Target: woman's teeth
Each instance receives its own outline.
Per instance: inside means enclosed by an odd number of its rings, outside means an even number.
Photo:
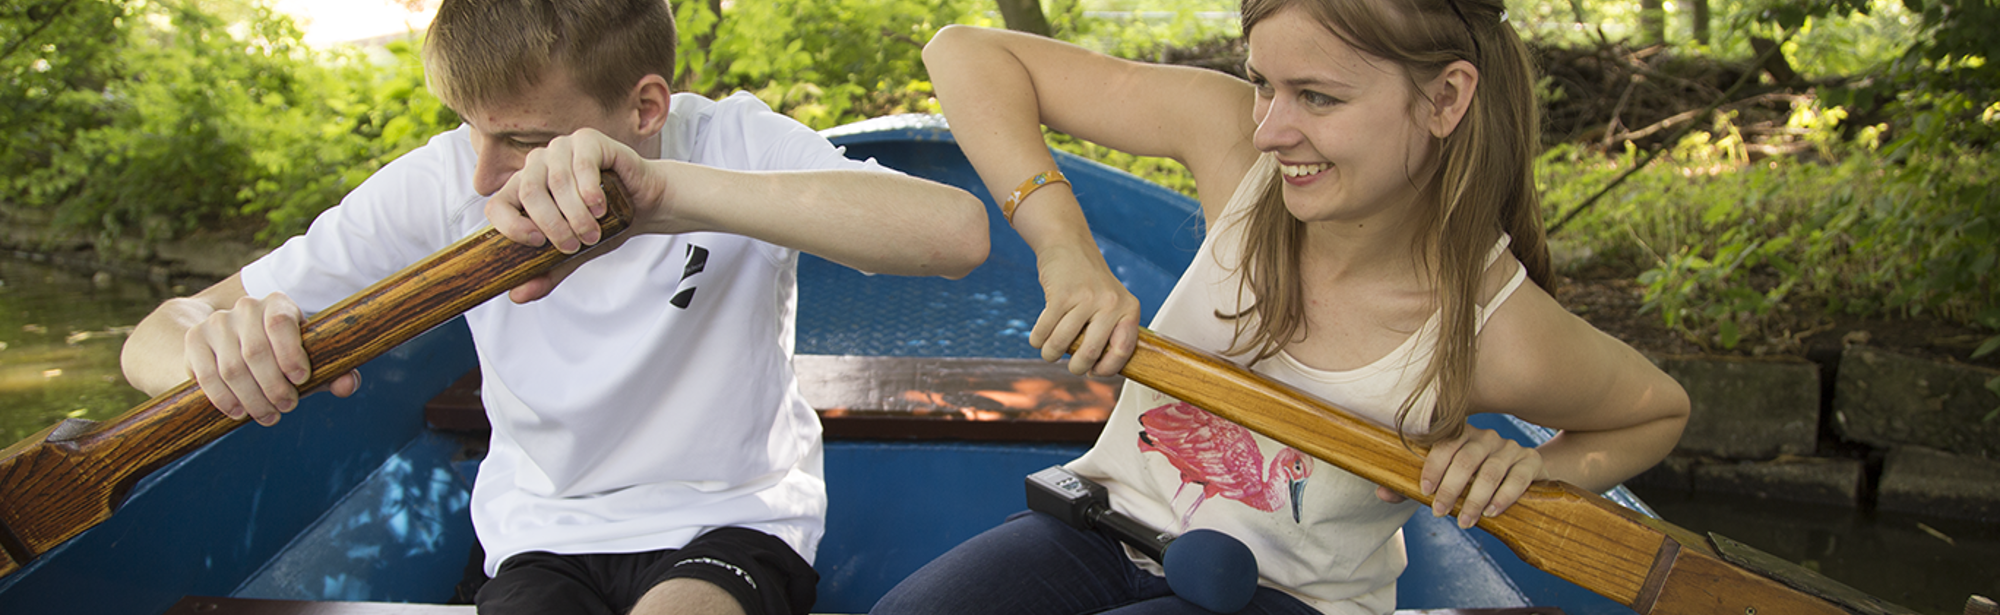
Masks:
[[[1282,173],[1288,177],[1301,177],[1318,173],[1329,169],[1332,165],[1328,163],[1320,163],[1309,165],[1280,165]]]

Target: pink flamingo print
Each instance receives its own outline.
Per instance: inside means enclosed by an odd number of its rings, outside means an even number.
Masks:
[[[1181,473],[1182,491],[1190,484],[1199,484],[1203,491],[1181,520],[1184,528],[1204,500],[1217,495],[1239,501],[1260,511],[1275,512],[1289,502],[1294,522],[1300,521],[1300,505],[1306,480],[1312,473],[1312,459],[1289,446],[1274,455],[1268,471],[1262,475],[1263,457],[1250,430],[1186,403],[1174,403],[1143,412],[1139,418],[1142,429],[1138,438],[1139,450],[1159,452]]]

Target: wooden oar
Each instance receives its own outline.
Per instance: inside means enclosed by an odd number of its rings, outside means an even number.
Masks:
[[[1508,545],[1527,563],[1628,606],[1642,615],[1715,614],[1737,615],[1914,614],[1911,610],[1872,597],[1825,577],[1719,536],[1704,536],[1630,510],[1564,482],[1537,482],[1516,504],[1497,517],[1479,519],[1478,525]],[[1359,418],[1309,394],[1265,378],[1224,359],[1142,329],[1135,354],[1122,371],[1127,378],[1204,409],[1427,505],[1433,501],[1417,488],[1426,450],[1407,448],[1392,430]]]
[[[0,547],[5,547],[0,576],[13,572],[28,561],[111,516],[132,486],[148,473],[246,423],[220,414],[192,379],[104,423],[71,418],[0,452]],[[569,258],[547,243],[539,248],[516,244],[490,228],[445,248],[315,315],[302,326],[301,337],[313,371],[300,390],[314,390],[402,343],[550,269]],[[607,240],[631,224],[630,199],[615,175],[606,171],[601,177],[607,196],[606,212],[598,221]]]

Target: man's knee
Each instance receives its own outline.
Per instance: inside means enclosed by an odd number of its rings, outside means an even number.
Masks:
[[[746,615],[746,609],[732,593],[713,583],[693,577],[677,577],[668,579],[649,590],[632,609],[631,615],[701,614],[706,615]]]
[[[792,615],[806,613],[814,601],[818,576],[811,566],[787,544],[773,536],[749,529],[732,527],[718,529],[704,534],[656,565],[654,569],[660,584],[680,580],[703,582],[733,598],[743,613],[750,615]]]

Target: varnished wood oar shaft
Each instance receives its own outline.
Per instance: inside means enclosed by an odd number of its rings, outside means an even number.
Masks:
[[[1,575],[110,517],[136,481],[166,463],[216,439],[246,422],[221,415],[192,379],[107,422],[68,421],[0,451],[0,543],[8,556],[0,562]],[[301,338],[313,372],[299,390],[314,390],[402,343],[570,259],[548,243],[536,248],[515,243],[489,228],[441,250],[315,315],[302,326]],[[608,199],[605,215],[598,219],[607,240],[631,224],[631,202],[615,175],[605,171],[602,179]]]
[[[1687,615],[1716,613],[1829,615],[1855,612],[1723,560],[1701,535],[1633,512],[1601,497],[1560,482],[1538,482],[1502,516],[1480,519],[1478,524],[1510,547],[1527,563],[1633,608],[1642,615]],[[1135,354],[1122,371],[1127,378],[1204,409],[1427,505],[1433,500],[1418,489],[1425,451],[1409,449],[1391,429],[1359,418],[1312,395],[1265,378],[1223,359],[1142,329]]]

